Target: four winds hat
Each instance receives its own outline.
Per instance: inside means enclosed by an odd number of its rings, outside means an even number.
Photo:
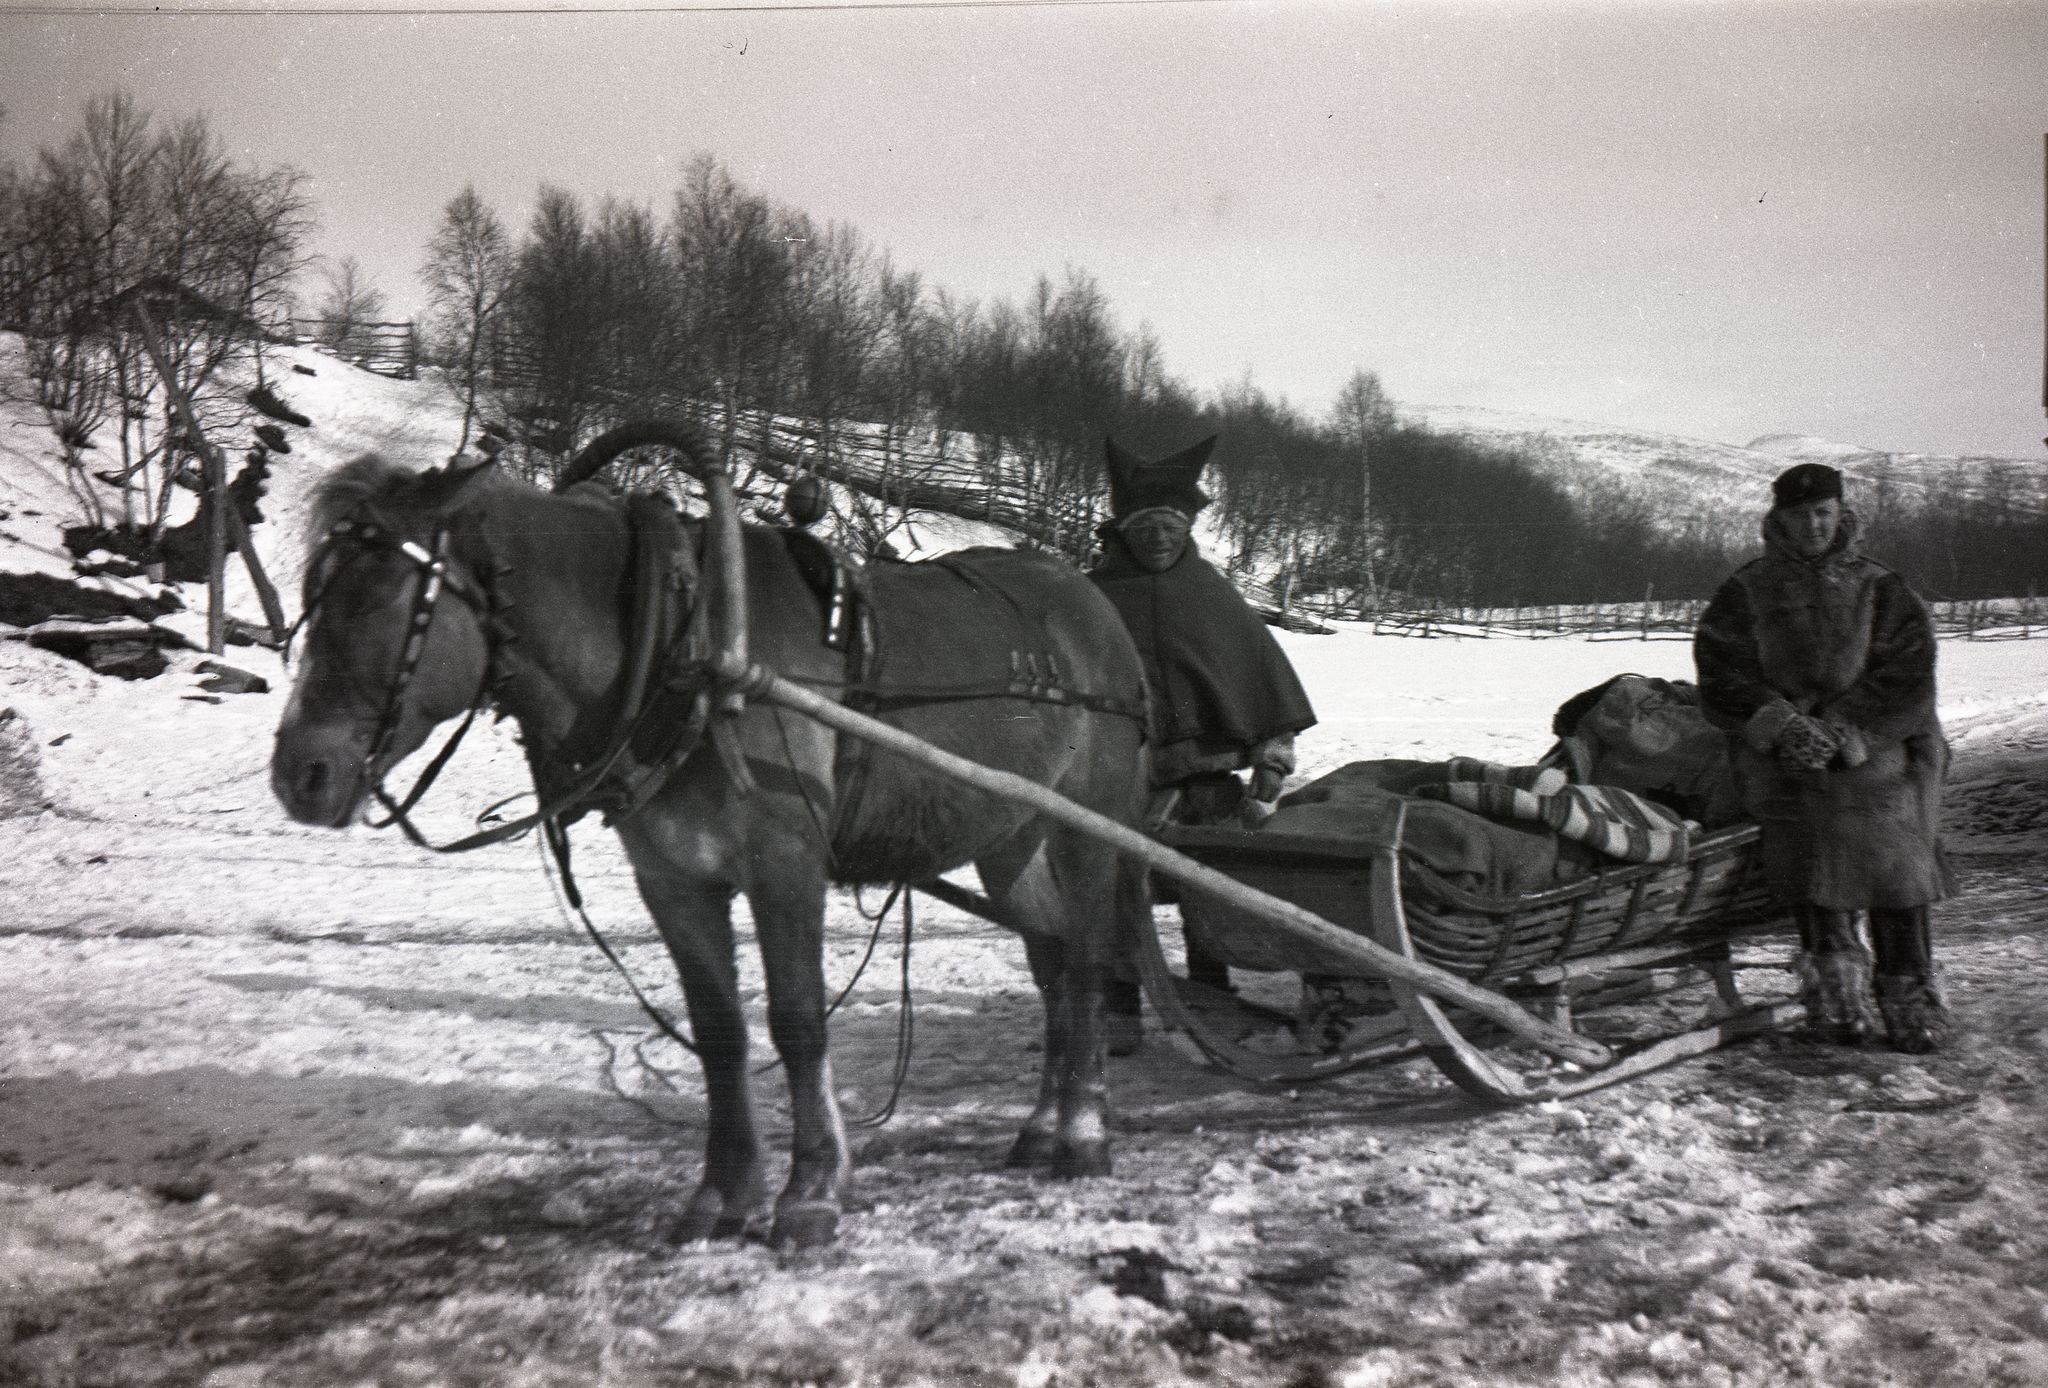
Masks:
[[[1834,468],[1818,463],[1802,463],[1783,472],[1773,482],[1773,509],[1783,509],[1819,500],[1843,498],[1843,475]]]
[[[1169,507],[1191,518],[1211,501],[1197,483],[1217,439],[1213,436],[1162,460],[1147,462],[1124,450],[1112,440],[1105,439],[1112,516],[1119,519],[1154,507]]]

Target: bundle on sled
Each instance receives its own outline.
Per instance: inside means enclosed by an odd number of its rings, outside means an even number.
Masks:
[[[1738,987],[1736,946],[1748,935],[1784,928],[1787,912],[1767,893],[1759,871],[1757,826],[1740,820],[1723,734],[1705,723],[1690,685],[1625,675],[1576,697],[1558,710],[1557,743],[1535,766],[1506,767],[1470,760],[1354,762],[1292,792],[1258,828],[1166,828],[1162,841],[1253,888],[1296,904],[1402,955],[1424,961],[1519,1003],[1547,1021],[1615,1042],[1615,1059],[1600,1067],[1526,1066],[1495,1027],[1330,949],[1274,932],[1257,919],[1197,893],[1181,894],[1190,940],[1239,971],[1299,974],[1302,997],[1286,1045],[1259,1031],[1257,1008],[1174,978],[1155,935],[1140,942],[1147,993],[1166,1022],[1185,1031],[1214,1061],[1249,1079],[1295,1083],[1423,1050],[1465,1089],[1497,1102],[1556,1096],[1603,1085],[1802,1017],[1791,999],[1747,1002]],[[1677,985],[1712,983],[1712,995],[1695,1003],[1657,1002]],[[1649,1039],[1615,1035],[1649,1026]]]

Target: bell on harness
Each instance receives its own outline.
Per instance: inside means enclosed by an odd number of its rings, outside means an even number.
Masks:
[[[791,523],[798,528],[808,527],[824,517],[827,511],[827,496],[824,485],[815,474],[805,474],[794,479],[785,490],[784,510]]]

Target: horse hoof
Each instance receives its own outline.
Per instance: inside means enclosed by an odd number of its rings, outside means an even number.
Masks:
[[[673,1237],[675,1243],[689,1243],[710,1240],[728,1240],[742,1237],[748,1222],[744,1211],[728,1210],[722,1202],[706,1202],[703,1206],[692,1205],[677,1224]]]
[[[1109,1144],[1105,1142],[1071,1143],[1061,1147],[1054,1155],[1051,1164],[1052,1176],[1063,1179],[1109,1176],[1112,1168]]]
[[[829,1201],[810,1200],[791,1204],[777,1211],[770,1239],[771,1244],[778,1249],[804,1249],[821,1247],[832,1242],[836,1237],[839,1209],[837,1205]]]
[[[1045,1167],[1053,1164],[1057,1150],[1057,1142],[1054,1134],[1026,1129],[1019,1133],[1005,1159],[1005,1166],[1015,1169]]]

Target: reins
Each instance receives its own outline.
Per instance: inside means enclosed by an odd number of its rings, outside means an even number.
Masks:
[[[746,650],[747,612],[736,503],[726,473],[708,468],[702,478],[713,512],[700,537],[707,553],[697,562],[666,499],[639,495],[627,498],[627,519],[635,554],[629,648],[617,711],[601,750],[587,762],[569,762],[574,774],[526,814],[446,843],[433,843],[410,819],[498,688],[499,637],[509,637],[500,618],[496,593],[451,568],[449,526],[438,522],[426,545],[393,534],[369,519],[345,519],[324,536],[314,572],[325,580],[326,550],[345,542],[397,552],[420,572],[403,644],[360,772],[386,816],[374,828],[397,827],[412,844],[443,854],[463,852],[518,838],[536,827],[558,870],[564,900],[660,1034],[696,1055],[697,1044],[648,999],[586,911],[572,868],[568,822],[593,806],[621,819],[648,803],[707,737],[742,794],[755,785],[732,725],[762,677]],[[440,600],[451,591],[469,605],[483,626],[487,665],[476,696],[461,723],[402,798],[393,799],[377,769],[395,741]],[[840,691],[845,704],[873,706],[1014,697],[1146,720],[1143,706],[1066,688],[1052,659],[1012,653],[1009,677],[970,686],[878,688],[849,680]],[[825,1014],[833,1015],[872,961],[882,922],[899,895],[903,905],[896,1051],[888,1097],[874,1114],[850,1121],[853,1127],[879,1127],[894,1114],[911,1061],[914,1019],[910,974],[915,929],[912,891],[900,883],[875,917],[866,953]],[[830,860],[831,836],[791,757],[789,765]],[[298,625],[310,622],[327,585],[318,581]],[[846,597],[835,580],[832,622],[843,620]],[[537,790],[548,761],[535,766]]]
[[[585,810],[613,778],[664,699],[649,695],[661,646],[664,600],[673,587],[660,568],[669,557],[647,532],[655,527],[647,507],[667,504],[648,497],[634,531],[641,573],[620,716],[600,752],[529,814],[447,843],[432,843],[409,817],[453,756],[477,716],[490,703],[492,680],[489,669],[465,718],[401,800],[392,798],[375,768],[388,752],[402,720],[404,697],[416,675],[435,613],[443,593],[453,592],[476,610],[495,658],[496,646],[489,639],[497,619],[491,594],[472,585],[449,567],[449,528],[437,525],[427,546],[393,534],[370,520],[341,521],[322,539],[323,550],[342,540],[389,550],[411,561],[421,571],[404,641],[377,726],[358,772],[387,814],[383,821],[368,821],[373,828],[397,827],[412,844],[441,854],[465,852],[515,838],[542,824]],[[693,706],[666,745],[659,777],[643,774],[623,790],[625,803],[616,813],[629,813],[650,798],[695,744],[704,727]],[[680,659],[672,659],[656,694],[703,679],[702,643],[686,626]],[[307,604],[303,625],[317,609],[326,588],[322,583]]]

